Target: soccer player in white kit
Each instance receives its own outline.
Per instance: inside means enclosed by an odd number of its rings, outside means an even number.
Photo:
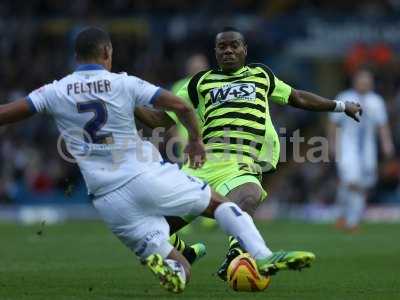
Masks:
[[[394,153],[394,149],[389,126],[388,125],[388,119],[383,98],[373,91],[373,76],[368,70],[360,70],[353,76],[353,88],[343,91],[336,98],[343,101],[354,100],[359,102],[363,108],[363,117],[358,125],[350,121],[341,114],[331,114],[330,119],[331,123],[329,128],[330,148],[336,156],[337,168],[339,180],[339,186],[337,196],[337,203],[339,210],[339,215],[336,224],[337,228],[352,232],[357,231],[360,222],[365,208],[368,189],[374,185],[377,179],[377,161],[378,157],[377,148],[377,136],[379,136],[382,148],[382,152],[385,159],[390,159]]]
[[[190,133],[187,150],[192,168],[201,167],[205,160],[205,152],[194,111],[173,94],[136,77],[122,73],[118,74],[110,72],[112,60],[112,44],[107,33],[97,28],[88,28],[79,33],[75,42],[76,59],[79,65],[73,73],[33,91],[25,98],[0,106],[0,125],[23,120],[38,112],[46,112],[53,117],[69,151],[79,165],[95,208],[114,234],[142,260],[159,279],[162,286],[171,292],[181,292],[190,278],[190,266],[185,257],[168,243],[170,228],[164,216],[201,215],[214,218],[222,229],[228,234],[236,237],[255,259],[260,273],[266,275],[271,275],[282,269],[301,269],[308,266],[315,257],[312,253],[299,251],[271,253],[249,215],[233,203],[213,192],[207,184],[182,172],[177,165],[164,162],[158,151],[148,142],[142,141],[138,135],[134,120],[134,107],[145,106],[174,111]]]

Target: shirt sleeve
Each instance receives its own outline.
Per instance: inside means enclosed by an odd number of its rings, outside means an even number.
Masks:
[[[376,122],[377,124],[381,126],[387,123],[388,122],[388,118],[386,109],[384,101],[379,95],[377,98],[377,99],[374,111]]]
[[[136,106],[142,106],[153,107],[153,104],[162,91],[162,88],[154,85],[146,81],[134,76],[127,76],[126,81],[128,93],[130,97],[134,102]]]
[[[40,112],[38,113],[46,112],[51,113],[52,109],[52,106],[54,102],[56,95],[54,87],[54,86],[53,82],[52,84],[47,84],[31,92],[26,98],[30,107],[33,113],[34,112]]]
[[[275,76],[274,77],[274,84],[270,85],[273,90],[269,97],[272,101],[276,103],[281,105],[285,105],[288,104],[289,97],[291,93],[292,87],[287,84]]]

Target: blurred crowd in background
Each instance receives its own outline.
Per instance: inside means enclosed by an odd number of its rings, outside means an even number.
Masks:
[[[185,75],[185,60],[195,53],[202,53],[209,59],[211,66],[215,66],[213,39],[217,30],[227,25],[234,26],[243,31],[249,47],[248,61],[267,64],[278,77],[297,88],[311,90],[333,99],[341,90],[349,87],[352,74],[360,67],[368,66],[375,75],[376,91],[384,97],[396,146],[396,160],[381,163],[379,181],[369,200],[376,203],[400,202],[399,186],[400,124],[397,120],[400,110],[400,0],[372,1],[300,1],[293,0],[271,1],[234,0],[230,1],[138,0],[92,1],[87,0],[53,1],[46,0],[18,1],[2,0],[0,6],[0,103],[5,103],[27,95],[31,91],[50,81],[63,77],[74,69],[73,40],[77,32],[87,25],[100,25],[111,33],[114,50],[113,72],[125,71],[167,88]],[[56,146],[58,135],[54,122],[45,116],[36,116],[27,122],[0,129],[0,203],[87,202],[82,178],[77,167],[62,160]],[[307,112],[271,104],[271,117],[283,141],[286,136],[286,162],[281,163],[276,174],[265,176],[265,184],[271,198],[281,202],[298,203],[310,202],[333,203],[336,188],[335,165],[329,162],[316,163],[306,162],[301,164],[292,162],[289,138],[298,128],[302,136],[326,136],[327,115]],[[307,151],[305,143],[300,150]]]

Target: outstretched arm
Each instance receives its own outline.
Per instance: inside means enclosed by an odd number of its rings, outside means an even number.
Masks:
[[[175,125],[175,122],[168,115],[165,111],[157,111],[148,109],[144,107],[136,107],[135,110],[135,117],[140,121],[149,127],[153,129],[159,127],[164,127],[168,129],[174,125]]]
[[[31,106],[27,99],[23,98],[18,100],[17,100],[7,104],[1,105],[0,106],[0,126],[20,121],[24,119],[28,118],[34,114],[34,111]]]
[[[173,111],[176,115],[181,123],[184,125],[188,132],[189,138],[188,144],[185,150],[188,153],[191,167],[196,168],[201,167],[204,162],[206,158],[204,145],[202,141],[202,138],[195,112],[193,108],[183,102],[180,98],[165,90],[162,91],[155,101],[153,103],[154,107],[165,110]]]
[[[314,111],[328,111],[345,112],[347,116],[348,116],[359,122],[359,118],[362,113],[362,109],[360,104],[352,102],[346,101],[346,102],[330,100],[320,96],[307,91],[292,89],[289,99],[289,104],[294,107],[307,110]]]

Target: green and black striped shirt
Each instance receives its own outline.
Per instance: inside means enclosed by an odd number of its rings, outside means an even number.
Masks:
[[[228,74],[217,70],[209,70],[200,72],[191,78],[176,94],[193,105],[197,112],[202,129],[203,139],[208,152],[217,153],[222,152],[247,157],[256,162],[265,162],[275,167],[279,157],[279,140],[270,118],[268,99],[281,104],[287,104],[291,91],[291,87],[277,78],[267,66],[260,64],[249,64],[232,73]]]

